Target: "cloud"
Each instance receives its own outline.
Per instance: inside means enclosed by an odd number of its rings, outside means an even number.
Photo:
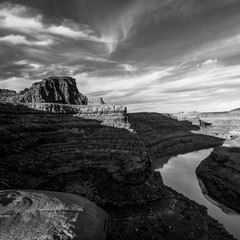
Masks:
[[[0,88],[13,90],[20,91],[24,89],[26,87],[30,87],[32,84],[34,82],[23,77],[10,77],[12,78],[4,79],[5,80],[0,80]]]
[[[30,11],[28,11],[28,9],[22,5],[13,4],[5,2],[5,3],[0,4],[0,27],[3,28],[10,30],[10,29],[15,30],[21,32],[28,33],[36,31],[42,30],[44,27],[41,21],[43,16],[39,15],[38,15],[34,17],[28,16]]]
[[[225,58],[233,56],[237,54],[240,50],[240,34],[238,33],[227,33],[226,36],[222,36],[217,39],[211,39],[207,42],[201,45],[197,48],[193,50],[188,51],[181,59],[183,60],[181,61],[189,61],[187,62],[193,61],[197,61],[206,58],[214,59],[218,58]]]
[[[84,69],[84,65],[80,64],[74,65],[70,65],[52,64],[48,65],[42,64],[25,59],[21,60],[14,63],[18,66],[22,66],[22,71],[25,75],[26,78],[32,79],[36,78],[40,79],[45,78],[51,76],[72,76],[80,72]]]
[[[0,28],[7,30],[11,30],[22,33],[28,34],[35,37],[40,37],[44,35],[48,35],[59,36],[72,39],[96,42],[104,44],[109,44],[110,39],[98,37],[96,32],[87,25],[83,24],[76,23],[71,20],[64,19],[58,24],[49,24],[43,23],[43,15],[39,14],[35,16],[31,16],[32,9],[26,7],[21,5],[6,3],[2,3],[4,4],[0,4]]]
[[[122,64],[118,65],[119,67],[124,69],[124,70],[129,72],[133,72],[138,70],[137,66],[134,66],[130,64],[124,63],[126,64]]]
[[[49,39],[41,41],[33,41],[27,40],[25,36],[20,35],[16,35],[10,34],[12,35],[3,36],[5,37],[0,37],[0,42],[4,42],[6,44],[21,45],[38,46],[48,46],[53,44],[53,40],[51,39]]]
[[[200,68],[211,68],[217,65],[218,64],[218,60],[216,59],[209,59],[205,61],[200,64],[197,64],[197,67]]]

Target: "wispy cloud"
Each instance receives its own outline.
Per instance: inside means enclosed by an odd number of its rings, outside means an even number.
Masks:
[[[109,44],[110,39],[106,38],[99,37],[95,31],[85,24],[81,24],[73,22],[74,21],[64,19],[61,23],[57,24],[47,24],[43,22],[43,17],[40,13],[33,17],[30,9],[21,5],[6,3],[0,4],[0,28],[8,30],[13,30],[17,32],[24,33],[36,37],[49,35],[60,36],[66,38],[71,38],[77,40],[81,40],[97,42],[104,44]]]
[[[138,69],[136,65],[128,64],[129,63],[125,63],[118,65],[118,66],[126,71],[131,72],[137,71]]]
[[[17,35],[16,35],[10,34],[12,35],[3,36],[5,37],[0,37],[0,42],[4,42],[6,44],[21,45],[38,46],[48,46],[53,44],[53,40],[51,39],[49,39],[41,41],[35,41],[27,40],[25,36]]]
[[[68,75],[76,78],[81,92],[87,95],[91,99],[101,96],[105,98],[106,102],[127,105],[130,111],[155,111],[166,112],[180,110],[222,110],[237,107],[240,87],[239,81],[240,73],[240,33],[238,28],[240,3],[236,0],[213,0],[209,1],[193,0],[148,0],[140,0],[116,1],[112,0],[84,1],[60,1],[55,6],[55,11],[49,8],[54,5],[37,1],[25,0],[18,4],[8,3],[16,0],[7,0],[10,2],[0,3],[0,87],[12,88],[18,90],[28,87],[35,81],[51,75]],[[60,8],[63,3],[66,9]]]

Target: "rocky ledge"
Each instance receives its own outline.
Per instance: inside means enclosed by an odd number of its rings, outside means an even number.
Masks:
[[[196,171],[197,176],[201,179],[205,186],[210,197],[225,205],[230,208],[240,212],[240,205],[239,201],[240,197],[240,138],[231,141],[230,146],[229,143],[219,147],[215,147],[213,151],[208,158],[201,162]]]

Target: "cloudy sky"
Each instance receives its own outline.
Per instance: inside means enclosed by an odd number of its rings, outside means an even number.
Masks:
[[[6,88],[19,91],[48,76],[70,76],[76,79],[81,93],[87,95],[89,99],[94,100],[101,96],[107,103],[126,105],[129,112],[144,111],[169,112],[188,111],[216,111],[229,110],[240,107],[240,0],[36,0],[14,0],[4,1],[0,0],[0,88]]]

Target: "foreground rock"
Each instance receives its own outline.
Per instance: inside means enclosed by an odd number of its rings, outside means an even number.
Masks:
[[[70,104],[83,105],[87,104],[87,98],[79,92],[77,88],[75,79],[68,77],[50,77],[38,82],[34,83],[31,88],[27,88],[22,91],[18,93],[10,90],[1,89],[0,94],[0,100],[3,101],[13,102],[20,103],[49,103]]]
[[[0,104],[0,148],[1,153],[0,184],[0,189],[36,189],[48,191],[58,191],[72,193],[85,197],[104,209],[109,215],[107,239],[217,239],[233,239],[218,222],[207,215],[206,208],[186,198],[182,195],[163,185],[160,173],[151,170],[151,165],[157,152],[151,153],[151,144],[147,145],[151,138],[156,139],[161,143],[161,137],[173,141],[175,133],[179,138],[190,132],[194,126],[184,123],[184,132],[182,123],[165,115],[154,115],[154,121],[152,121],[152,113],[148,115],[140,132],[142,119],[137,115],[129,115],[129,121],[132,126],[136,126],[136,130],[132,133],[128,130],[101,125],[100,121],[78,117],[74,117],[69,114],[55,114],[29,109],[25,106],[6,104]],[[161,154],[170,154],[170,145],[161,145]],[[180,140],[174,144],[184,151]],[[207,141],[208,136],[204,136],[206,143],[213,141]],[[185,146],[190,145],[194,148],[189,140]],[[147,126],[149,121],[150,131]],[[174,147],[176,151],[178,147]]]
[[[101,209],[86,199],[79,196],[67,193],[25,190],[6,190],[0,192],[0,239],[5,239],[12,240],[16,239],[21,240],[44,239],[52,240],[57,239],[67,240],[68,239],[76,240],[83,239],[90,240],[105,239],[107,220],[107,214]]]

